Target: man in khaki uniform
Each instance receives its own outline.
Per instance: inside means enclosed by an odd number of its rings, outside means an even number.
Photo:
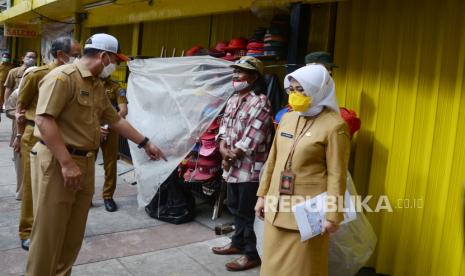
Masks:
[[[16,89],[17,89],[24,73],[27,68],[36,65],[37,59],[37,53],[34,51],[27,51],[23,59],[23,64],[22,66],[11,69],[8,74],[4,85],[5,87],[5,102],[7,102],[10,95]],[[20,146],[21,134],[17,134],[16,123],[14,118],[12,118],[12,134],[11,138],[10,145],[13,149],[13,160],[15,164],[15,168],[17,179],[16,199],[20,200],[22,195],[22,166],[21,161]]]
[[[84,57],[69,65],[64,65],[54,69],[42,79],[39,85],[39,96],[36,111],[34,135],[40,140],[31,151],[31,165],[33,190],[37,189],[38,198],[34,207],[34,221],[26,271],[26,275],[70,275],[72,266],[78,255],[84,235],[87,217],[94,191],[95,167],[95,154],[100,144],[100,124],[107,123],[115,131],[143,148],[151,160],[166,159],[162,151],[118,115],[105,95],[101,78],[109,77],[116,67],[116,61],[128,61],[127,57],[119,53],[119,45],[117,39],[107,34],[95,34],[85,42]]]
[[[14,67],[10,62],[10,55],[7,53],[3,53],[2,56],[0,66],[0,111],[4,112],[3,111],[4,99],[5,93],[5,89],[4,84],[7,77],[9,71]]]
[[[113,199],[113,196],[116,188],[117,176],[117,167],[118,141],[119,137],[117,133],[113,131],[106,125],[101,130],[103,139],[102,140],[101,147],[103,155],[105,175],[105,179],[102,196],[103,197],[105,209],[109,212],[113,212],[117,210],[117,206]],[[105,92],[112,105],[117,111],[121,118],[125,118],[127,114],[127,105],[126,90],[117,83],[109,78],[104,79]]]
[[[32,228],[33,220],[33,192],[31,186],[31,177],[30,160],[29,155],[32,148],[38,141],[33,134],[35,124],[34,121],[37,103],[39,88],[39,83],[45,75],[53,69],[66,63],[72,63],[76,57],[81,55],[80,43],[68,37],[60,37],[52,42],[51,47],[51,52],[55,60],[49,64],[35,68],[31,71],[24,74],[19,93],[16,110],[17,125],[18,133],[22,134],[21,145],[21,151],[23,172],[21,213],[19,227],[19,235],[21,242],[21,247],[25,250],[29,250],[29,240]],[[34,194],[35,199],[38,194]]]

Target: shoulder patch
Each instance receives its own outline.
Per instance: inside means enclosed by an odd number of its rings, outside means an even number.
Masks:
[[[58,75],[58,77],[57,75],[55,79],[60,81],[65,82],[66,80],[64,76],[60,75]]]

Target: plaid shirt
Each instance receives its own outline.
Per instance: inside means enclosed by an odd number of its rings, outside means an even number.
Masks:
[[[270,103],[265,95],[257,95],[251,91],[239,102],[240,98],[238,93],[235,94],[228,100],[223,118],[219,130],[218,138],[226,141],[227,147],[231,149],[239,148],[245,153],[244,157],[233,164],[229,172],[224,172],[223,176],[226,181],[231,183],[258,182],[260,172],[268,156],[269,147],[272,138],[271,133],[272,119]]]

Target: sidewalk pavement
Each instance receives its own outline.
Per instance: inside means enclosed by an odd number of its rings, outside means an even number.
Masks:
[[[243,272],[228,272],[223,265],[237,256],[219,256],[211,253],[211,247],[223,245],[229,242],[229,238],[214,235],[213,228],[216,223],[232,222],[232,217],[226,212],[216,221],[211,220],[212,208],[206,204],[199,204],[196,220],[189,223],[178,225],[173,225],[150,218],[143,209],[138,209],[136,197],[137,193],[137,186],[130,185],[134,180],[134,172],[129,172],[118,178],[116,193],[114,198],[119,208],[118,212],[110,213],[105,211],[101,194],[104,177],[101,158],[96,163],[96,190],[93,201],[94,206],[90,211],[84,241],[72,275],[100,276],[109,275],[158,275],[162,276],[177,275],[201,276],[214,275],[233,275],[237,276],[254,275],[259,275],[259,268]],[[15,201],[16,178],[12,159],[12,149],[8,147],[11,127],[11,121],[1,114],[0,133],[0,275],[20,275],[24,274],[27,252],[21,249],[18,234],[18,226],[20,210],[20,201]],[[119,160],[118,167],[119,174],[132,168]]]

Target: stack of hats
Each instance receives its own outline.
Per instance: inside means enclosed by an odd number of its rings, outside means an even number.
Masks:
[[[287,54],[287,39],[289,28],[289,20],[288,16],[284,15],[279,15],[274,17],[268,30],[264,38],[264,56],[272,56],[278,58],[284,58]]]
[[[229,61],[233,61],[238,59],[242,56],[245,56],[246,54],[247,45],[248,41],[246,38],[242,38],[240,37],[238,38],[234,38],[230,40],[228,46],[224,48],[226,55],[222,58]]]
[[[207,130],[201,137],[200,147],[197,155],[192,155],[190,159],[187,161],[187,165],[188,169],[184,175],[184,179],[187,181],[206,182],[215,180],[221,173],[221,156],[219,152],[219,147],[216,141],[216,136],[218,132],[219,128],[219,120],[215,119],[211,126]]]
[[[264,37],[266,33],[266,28],[260,27],[256,29],[255,33],[249,41],[248,45],[247,46],[247,56],[259,57],[264,55]]]

